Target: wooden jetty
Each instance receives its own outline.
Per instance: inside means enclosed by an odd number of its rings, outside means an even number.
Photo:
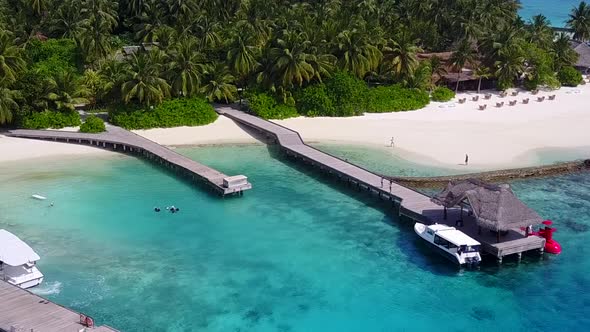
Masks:
[[[193,181],[203,183],[222,196],[233,194],[243,195],[243,191],[251,189],[252,185],[247,181],[241,185],[227,187],[223,182],[228,176],[214,169],[201,164],[157,143],[119,127],[109,125],[106,132],[95,134],[50,130],[12,130],[6,133],[5,136],[33,139],[88,145],[120,152],[139,155],[162,165],[189,178]]]
[[[90,328],[85,328],[80,322],[80,314],[69,309],[54,303],[25,290],[4,281],[0,281],[0,331],[11,332],[78,332],[82,331],[93,332],[116,332],[117,330],[107,326],[101,326]]]
[[[305,144],[298,132],[277,124],[246,113],[229,107],[219,107],[215,111],[239,123],[254,129],[277,143],[287,155],[310,164],[352,185],[357,186],[359,190],[365,190],[376,195],[381,199],[387,199],[393,202],[399,217],[414,222],[418,221],[426,224],[439,223],[449,223],[443,219],[444,209],[431,201],[429,196],[412,189],[388,180],[382,176],[342,159],[321,151]],[[520,229],[511,229],[507,235],[503,236],[501,242],[496,243],[496,236],[485,232],[479,234],[476,226],[460,228],[463,232],[481,242],[484,252],[494,256],[501,261],[503,256],[515,254],[521,255],[524,251],[536,250],[543,251],[545,239],[536,236],[526,237]],[[447,210],[449,221],[460,214],[460,208]],[[475,223],[465,219],[465,226]]]

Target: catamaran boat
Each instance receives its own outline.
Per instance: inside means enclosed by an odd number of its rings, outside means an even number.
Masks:
[[[481,257],[479,251],[480,247],[480,243],[459,230],[449,226],[441,224],[425,225],[417,222],[414,227],[415,232],[423,239],[437,249],[436,251],[459,265],[467,265],[472,266],[477,265],[481,262]]]
[[[17,286],[25,289],[39,285],[43,280],[43,275],[36,266],[36,261],[40,259],[39,255],[33,251],[33,249],[13,234],[3,229],[0,229],[0,279]]]

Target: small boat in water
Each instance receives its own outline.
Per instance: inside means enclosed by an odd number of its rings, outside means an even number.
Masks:
[[[459,230],[449,226],[441,224],[425,225],[417,222],[414,227],[415,232],[424,240],[436,248],[436,251],[448,259],[459,265],[468,265],[473,266],[480,264],[481,258],[479,251],[480,249],[480,243]]]
[[[39,255],[29,246],[13,234],[3,229],[0,229],[0,279],[17,286],[25,289],[39,285],[43,280],[43,275],[36,266],[36,261],[40,259]]]
[[[43,196],[38,194],[33,194],[31,197],[38,200],[46,200],[46,197]]]

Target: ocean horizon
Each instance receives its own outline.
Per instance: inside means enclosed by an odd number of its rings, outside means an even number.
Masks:
[[[578,6],[581,0],[521,0],[522,8],[519,12],[522,18],[526,21],[530,20],[534,15],[543,14],[550,20],[552,26],[557,27],[565,27],[568,16],[573,8]]]

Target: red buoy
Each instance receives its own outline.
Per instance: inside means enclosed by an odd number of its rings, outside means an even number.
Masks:
[[[562,250],[561,246],[558,242],[553,239],[553,233],[557,231],[555,228],[549,227],[553,224],[551,220],[547,220],[542,223],[545,225],[545,229],[540,229],[537,235],[546,239],[545,247],[544,250],[549,253],[554,254],[560,254]]]

